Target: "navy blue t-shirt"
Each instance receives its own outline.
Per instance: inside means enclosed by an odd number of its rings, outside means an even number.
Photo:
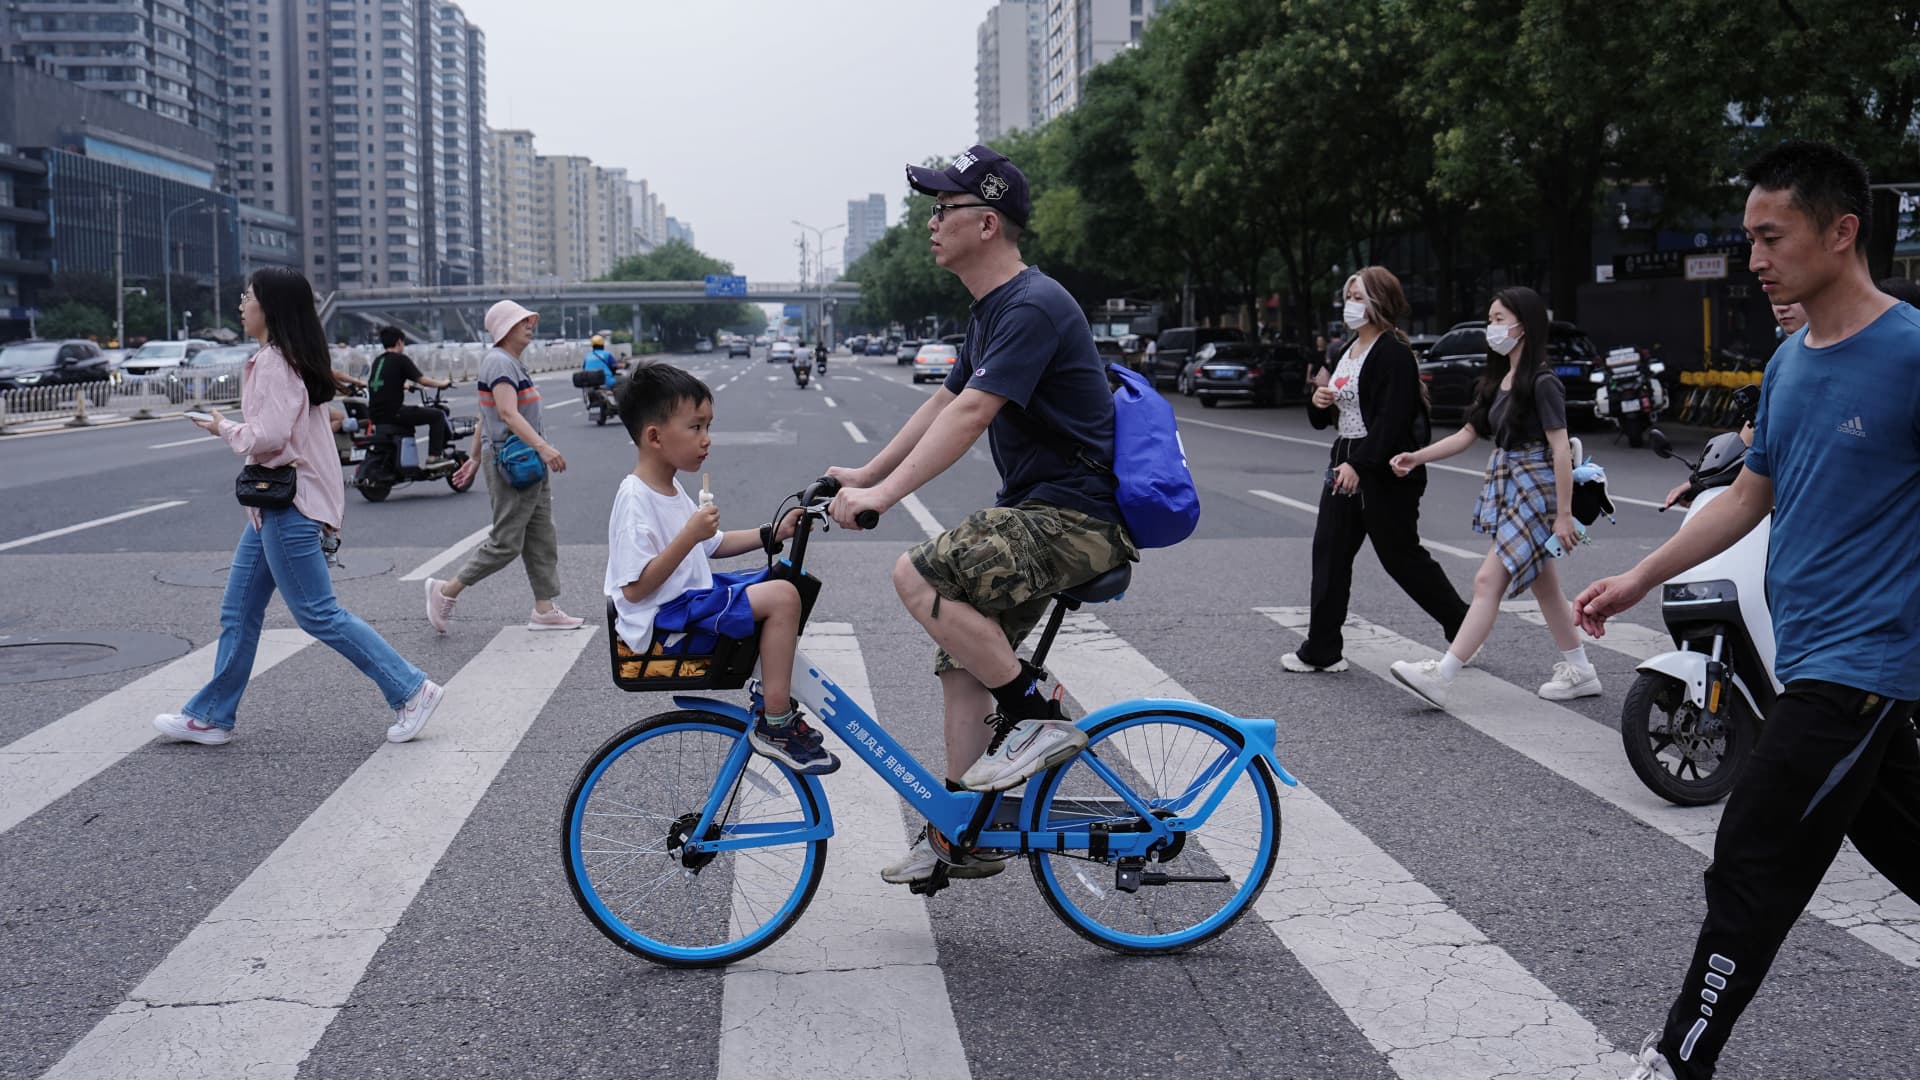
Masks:
[[[1109,469],[1094,467],[1081,460],[1082,452],[1103,467],[1113,463],[1114,404],[1105,368],[1080,307],[1062,286],[1031,266],[974,303],[965,339],[945,386],[956,395],[970,386],[1008,399],[989,427],[989,443],[1003,483],[995,504],[1008,507],[1031,499],[1075,510],[1115,523],[1123,521],[1115,499],[1115,481]]]
[[[1783,684],[1799,678],[1827,681],[1899,700],[1920,699],[1920,547],[1911,532],[1920,515],[1920,311],[1901,302],[1847,340],[1822,348],[1807,347],[1804,327],[1780,346],[1768,364],[1746,467],[1772,480],[1775,500],[1767,573],[1768,596],[1778,641],[1776,676]]]

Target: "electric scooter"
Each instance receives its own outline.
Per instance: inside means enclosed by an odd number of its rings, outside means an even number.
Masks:
[[[810,381],[811,367],[804,354],[796,352],[792,364],[792,369],[798,386],[803,389],[807,387]]]
[[[1765,579],[1771,515],[1727,550],[1662,584],[1661,615],[1677,649],[1644,660],[1622,710],[1621,732],[1626,755],[1637,776],[1655,793],[1680,806],[1708,805],[1726,796],[1784,686],[1774,678],[1776,643],[1766,596]],[[1727,491],[1743,467],[1746,448],[1737,432],[1714,437],[1690,469],[1690,484],[1680,501],[1690,500],[1689,519]],[[1654,428],[1647,436],[1657,456],[1675,456],[1665,436]],[[1757,390],[1741,410],[1750,422]]]
[[[353,439],[354,449],[347,457],[358,466],[350,482],[367,501],[378,502],[386,499],[394,487],[418,481],[445,480],[452,491],[462,494],[472,486],[473,478],[469,475],[464,484],[456,482],[456,472],[469,457],[461,444],[473,434],[478,422],[477,416],[449,416],[449,443],[445,458],[437,462],[425,462],[412,425],[373,424],[369,432],[364,425]],[[415,389],[423,405],[450,414],[437,388],[429,397],[424,390]],[[349,402],[348,413],[351,419],[355,411]]]

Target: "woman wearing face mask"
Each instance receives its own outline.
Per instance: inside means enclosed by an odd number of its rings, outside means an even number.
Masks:
[[[1391,468],[1399,474],[1463,452],[1482,436],[1494,440],[1483,489],[1475,510],[1474,529],[1494,537],[1489,554],[1476,574],[1471,608],[1440,661],[1394,662],[1392,672],[1399,681],[1435,705],[1443,707],[1456,674],[1489,637],[1502,597],[1516,597],[1531,586],[1562,659],[1538,694],[1550,701],[1600,695],[1601,684],[1576,634],[1571,606],[1563,593],[1551,554],[1571,552],[1578,539],[1571,510],[1572,468],[1564,389],[1548,360],[1548,314],[1542,298],[1532,289],[1517,287],[1500,291],[1489,307],[1487,337],[1491,355],[1464,428],[1427,448],[1394,457]]]
[[[1409,312],[1402,287],[1391,271],[1373,265],[1350,277],[1345,286],[1344,318],[1354,337],[1328,377],[1317,379],[1308,415],[1315,428],[1338,427],[1327,478],[1322,490],[1313,543],[1310,629],[1299,650],[1281,656],[1282,667],[1292,672],[1345,671],[1341,628],[1348,610],[1354,560],[1363,541],[1370,541],[1388,575],[1451,637],[1458,631],[1469,608],[1418,537],[1419,503],[1427,482],[1424,468],[1397,475],[1388,465],[1395,454],[1424,445],[1429,433],[1417,362],[1396,323]]]

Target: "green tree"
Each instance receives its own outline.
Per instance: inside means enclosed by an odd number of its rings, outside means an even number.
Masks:
[[[863,298],[858,308],[843,320],[849,325],[867,325],[879,330],[894,321],[910,327],[923,327],[929,315],[945,324],[964,320],[971,298],[955,276],[935,265],[929,246],[926,224],[931,215],[933,198],[913,192],[906,198],[904,219],[889,228],[846,272],[846,279],[859,282]]]
[[[95,338],[102,342],[110,340],[113,334],[112,315],[90,305],[73,300],[66,300],[48,310],[37,320],[36,329],[39,336],[46,338]]]
[[[740,325],[750,325],[759,313],[746,304],[703,304],[641,305],[642,317],[648,328],[659,333],[661,340],[670,348],[685,348],[701,337],[710,338],[718,331]],[[623,260],[602,281],[700,281],[708,274],[732,274],[732,264],[707,255],[682,241],[675,240],[657,247],[654,251]],[[608,305],[601,307],[601,322],[631,322],[631,309],[624,305]],[[624,320],[614,318],[625,314]]]

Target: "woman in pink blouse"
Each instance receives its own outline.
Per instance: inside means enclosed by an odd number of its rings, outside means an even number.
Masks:
[[[234,555],[221,608],[221,633],[213,677],[177,714],[158,714],[152,723],[160,733],[177,740],[213,745],[229,743],[253,663],[268,601],[278,589],[300,628],[338,651],[376,683],[394,714],[387,740],[404,743],[419,733],[440,701],[443,691],[360,619],[337,605],[322,545],[322,534],[338,534],[344,514],[344,485],[325,404],[334,397],[330,355],[309,282],[297,270],[269,266],[255,272],[241,298],[240,315],[244,331],[262,345],[244,367],[240,423],[215,413],[195,423],[221,438],[249,464],[295,467],[294,505],[275,509],[246,508],[247,521]]]

